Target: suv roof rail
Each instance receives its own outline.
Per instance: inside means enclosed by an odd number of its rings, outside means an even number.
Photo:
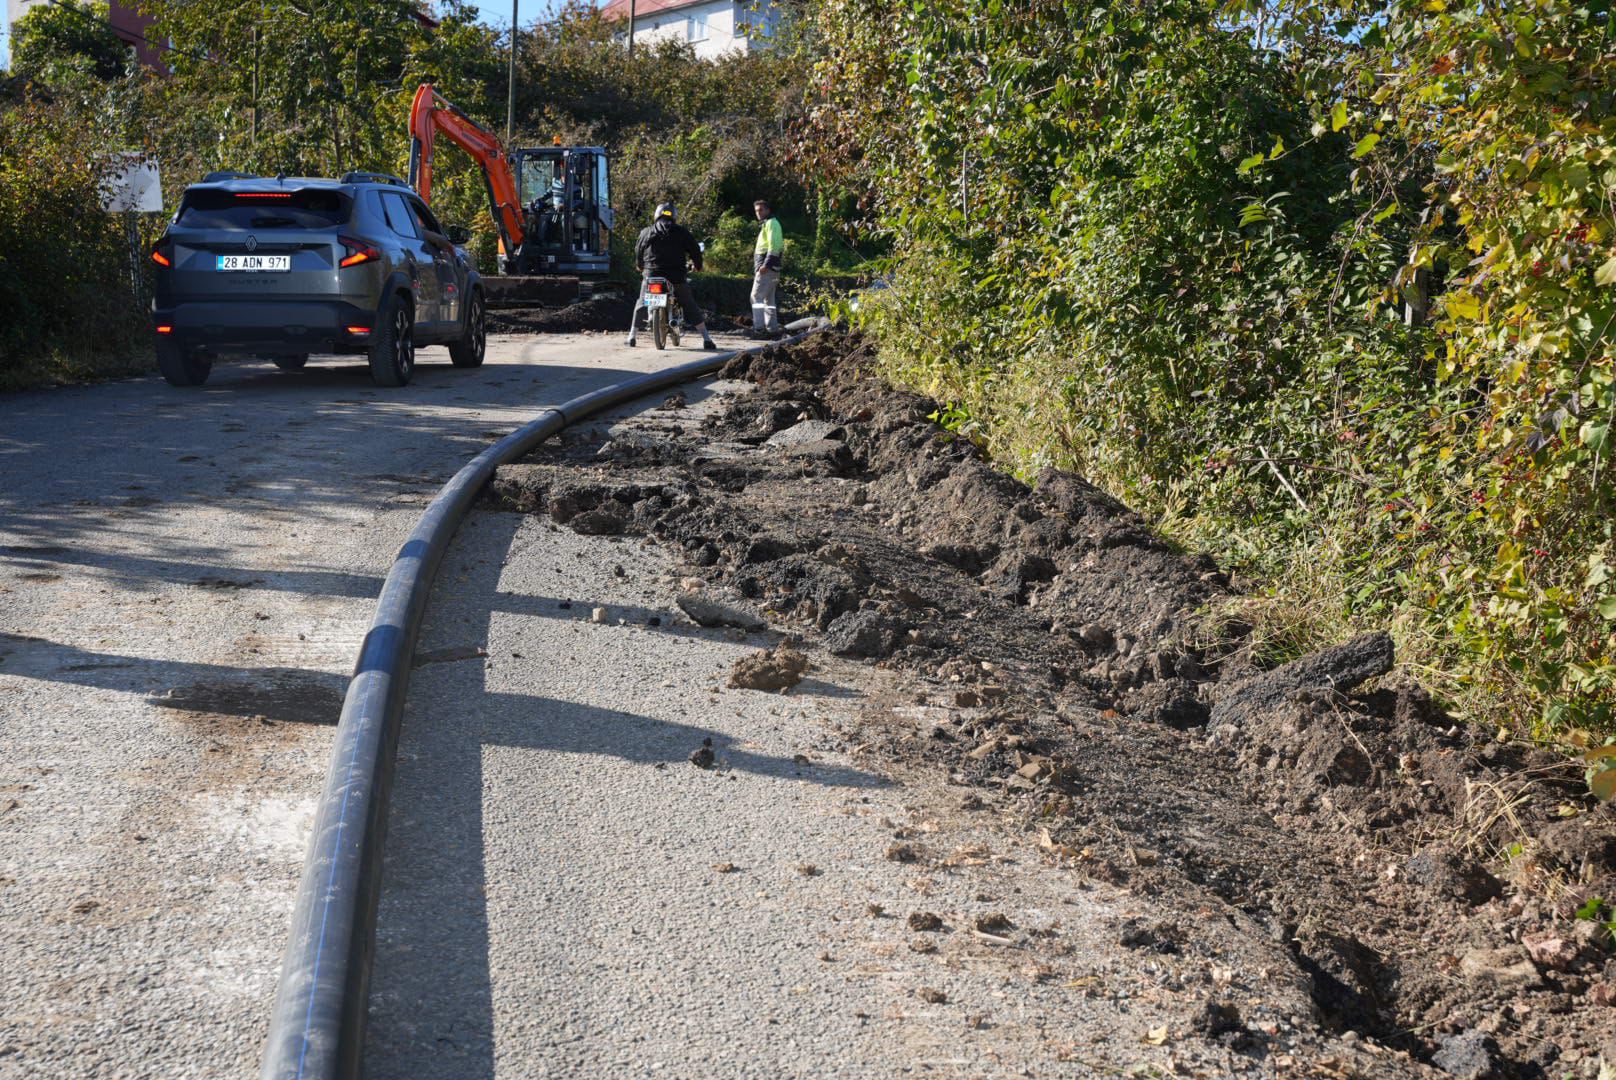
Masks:
[[[356,183],[383,183],[408,188],[410,184],[396,176],[376,172],[360,171],[350,171],[341,178],[341,182],[345,184]]]
[[[202,179],[202,183],[212,183],[231,180],[244,179],[259,179],[258,175],[232,170],[208,172]]]

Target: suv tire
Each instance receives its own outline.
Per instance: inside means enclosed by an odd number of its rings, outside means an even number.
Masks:
[[[207,380],[213,363],[198,350],[187,348],[175,342],[159,340],[156,344],[156,355],[159,371],[170,385],[178,387],[193,387],[201,385]]]
[[[309,358],[308,354],[286,356],[276,356],[271,358],[276,367],[284,371],[298,371],[303,369],[307,363]]]
[[[368,354],[369,364],[373,379],[379,385],[387,387],[399,387],[408,383],[413,373],[414,363],[413,317],[409,303],[399,294],[393,294],[384,301],[376,321]]]
[[[461,368],[479,368],[484,362],[486,347],[486,321],[485,302],[481,291],[474,291],[467,315],[464,333],[461,338],[448,346],[453,366]]]

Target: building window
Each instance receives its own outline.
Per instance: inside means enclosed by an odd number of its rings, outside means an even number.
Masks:
[[[691,42],[705,41],[708,37],[708,12],[691,13],[687,20],[687,40]]]

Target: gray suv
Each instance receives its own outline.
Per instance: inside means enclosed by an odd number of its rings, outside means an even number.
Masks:
[[[152,315],[159,369],[174,386],[198,386],[208,378],[214,357],[229,355],[267,356],[285,370],[302,369],[311,353],[363,354],[378,385],[400,386],[410,381],[417,346],[445,344],[456,367],[478,367],[484,360],[486,302],[482,282],[460,245],[470,239],[467,230],[441,227],[431,211],[401,179],[372,173],[349,173],[340,180],[253,176],[222,172],[186,189],[172,223],[150,254],[158,269]]]

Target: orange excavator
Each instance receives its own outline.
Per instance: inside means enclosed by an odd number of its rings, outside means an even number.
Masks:
[[[499,235],[499,276],[484,278],[491,303],[552,300],[558,286],[585,291],[583,279],[605,277],[611,268],[609,251],[613,217],[609,196],[608,154],[600,147],[556,146],[507,150],[497,136],[482,128],[440,94],[427,82],[415,94],[410,117],[411,147],[408,182],[430,205],[435,137],[441,133],[471,156],[481,168],[487,186],[490,210]]]

